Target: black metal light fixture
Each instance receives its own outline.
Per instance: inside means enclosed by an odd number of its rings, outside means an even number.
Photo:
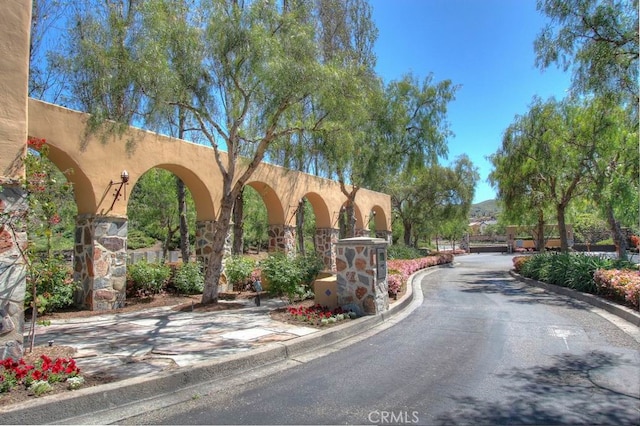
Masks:
[[[120,199],[121,195],[124,194],[124,198],[126,201],[126,186],[129,180],[129,175],[127,171],[123,170],[120,176],[120,181],[115,182],[111,179],[109,187],[118,186],[113,195],[114,198],[109,210],[112,210],[117,200]]]

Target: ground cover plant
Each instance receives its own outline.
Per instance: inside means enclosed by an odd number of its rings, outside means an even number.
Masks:
[[[351,311],[344,311],[341,307],[331,310],[328,307],[317,304],[310,306],[290,306],[287,308],[287,312],[292,319],[307,323],[310,325],[321,326],[331,324],[349,319],[357,318],[355,312]]]
[[[16,387],[21,386],[32,392],[34,395],[39,396],[53,390],[53,383],[66,383],[69,389],[77,389],[83,385],[84,379],[79,375],[80,371],[75,362],[72,358],[57,358],[55,361],[45,355],[41,355],[40,359],[34,364],[29,364],[23,358],[15,362],[11,357],[0,361],[0,393],[4,393],[12,391]]]
[[[555,285],[571,288],[583,292],[603,296],[621,303],[638,308],[638,300],[640,292],[640,272],[635,264],[630,262],[605,257],[574,253],[541,253],[536,255],[526,256],[517,256],[513,258],[514,270],[522,276]]]

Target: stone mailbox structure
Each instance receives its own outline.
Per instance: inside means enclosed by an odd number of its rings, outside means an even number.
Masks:
[[[345,309],[350,309],[361,315],[377,315],[387,310],[389,306],[387,275],[387,252],[388,240],[377,238],[356,237],[338,241],[336,248],[337,288],[338,305]]]

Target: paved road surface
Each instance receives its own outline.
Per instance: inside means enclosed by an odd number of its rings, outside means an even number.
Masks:
[[[640,425],[640,338],[635,327],[629,335],[586,305],[527,286],[510,278],[507,272],[511,265],[510,256],[482,254],[456,258],[456,266],[428,271],[422,277],[423,303],[404,320],[377,334],[322,357],[301,358],[206,389],[194,395],[190,402],[171,406],[129,419],[129,423],[200,424],[574,424]]]

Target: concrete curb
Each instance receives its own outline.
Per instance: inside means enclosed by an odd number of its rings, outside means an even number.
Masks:
[[[278,362],[288,360],[316,349],[328,346],[358,335],[378,325],[388,321],[409,306],[414,297],[414,278],[425,269],[412,274],[405,295],[386,312],[380,315],[362,317],[325,330],[279,343],[273,343],[239,354],[225,356],[218,359],[142,377],[127,379],[107,384],[39,398],[16,405],[0,408],[0,424],[36,424],[44,422],[51,424],[106,410],[116,410],[135,401],[149,399],[172,393],[181,388],[223,379]]]
[[[511,270],[510,272],[511,276],[526,284],[541,288],[547,291],[566,296],[576,299],[596,307],[604,310],[629,322],[636,326],[640,327],[640,313],[624,306],[613,303],[591,294],[585,293],[569,288],[546,283],[524,277]]]

